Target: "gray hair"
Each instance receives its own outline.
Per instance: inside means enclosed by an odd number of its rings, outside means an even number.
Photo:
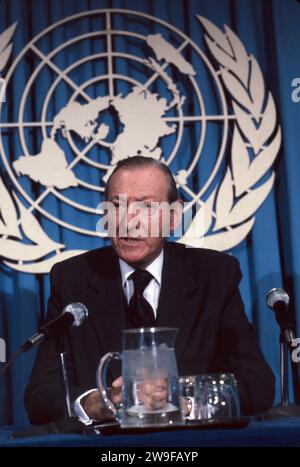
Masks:
[[[108,200],[109,187],[112,176],[121,169],[128,170],[139,168],[154,167],[159,169],[165,174],[168,185],[168,202],[173,203],[179,199],[178,191],[177,189],[175,180],[172,173],[167,165],[153,158],[137,155],[135,156],[129,157],[118,162],[114,170],[109,177],[106,184],[105,191],[105,200]]]

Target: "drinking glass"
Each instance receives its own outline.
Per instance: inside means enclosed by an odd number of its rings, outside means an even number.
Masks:
[[[232,373],[220,373],[216,374],[205,374],[198,376],[196,380],[195,409],[195,418],[203,420],[219,420],[232,419],[240,417],[240,406],[239,397],[236,379]]]
[[[195,420],[195,392],[197,376],[193,375],[191,376],[187,376],[180,377],[179,382],[180,393],[182,405],[182,411],[186,420]]]

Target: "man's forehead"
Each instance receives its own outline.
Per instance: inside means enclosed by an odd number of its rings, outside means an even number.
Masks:
[[[109,196],[110,201],[117,201],[122,204],[123,203],[125,204],[132,201],[139,202],[148,201],[155,202],[159,201],[161,197],[162,198],[166,198],[163,196],[159,197],[159,200],[157,198],[157,193],[149,192],[149,194],[145,193],[141,195],[134,193],[135,194],[127,193],[121,193],[116,191],[116,192],[112,191]]]
[[[111,177],[111,181],[112,180],[120,178],[127,178],[133,176],[134,178],[137,172],[138,172],[144,177],[160,176],[162,178],[166,178],[165,175],[159,167],[150,165],[149,166],[145,165],[146,166],[140,166],[127,168],[125,167],[119,169],[112,173]]]
[[[122,169],[118,170],[115,174],[113,173],[110,179],[109,184],[110,191],[120,190],[125,188],[126,192],[133,190],[141,191],[141,194],[147,190],[147,186],[152,187],[154,184],[156,188],[161,187],[163,188],[168,186],[168,182],[165,175],[159,168],[155,167],[140,167],[142,168]],[[148,188],[150,193],[152,190]]]

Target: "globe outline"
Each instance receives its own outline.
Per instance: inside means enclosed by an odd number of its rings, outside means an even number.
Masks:
[[[36,36],[25,46],[16,58],[7,75],[7,83],[15,68],[21,60],[26,54],[31,45],[38,41],[41,37],[60,24],[71,21],[76,17],[94,14],[105,13],[109,12],[112,13],[117,13],[119,12],[127,14],[131,12],[133,14],[151,18],[151,20],[162,24],[166,27],[176,32],[179,36],[186,37],[191,46],[193,47],[193,41],[182,33],[181,31],[169,24],[155,17],[150,17],[150,15],[141,14],[138,12],[130,10],[110,9],[103,10],[95,10],[76,15],[70,16],[58,22],[51,25]],[[34,209],[36,209],[49,219],[58,224],[66,228],[67,224],[43,209],[41,206],[36,204],[36,200],[32,200],[26,191],[20,186],[18,182],[12,174],[10,169],[8,172],[11,179],[21,194]],[[94,235],[98,236],[97,232],[87,231],[76,226],[69,226],[72,230],[89,235]],[[23,120],[20,122],[21,107],[20,105],[19,119],[20,129],[21,135],[23,131]],[[224,126],[226,126],[227,121],[226,117],[228,112],[225,112],[224,117]],[[202,60],[207,58],[201,52],[200,56]],[[67,41],[59,46],[61,47],[65,47]],[[37,76],[39,65],[34,72]],[[223,92],[222,87],[220,86],[222,93],[219,93],[222,98]],[[199,193],[195,194],[195,198],[199,197]],[[84,36],[89,36],[93,33],[88,33]],[[53,53],[58,49],[56,48],[50,53]],[[22,96],[22,101],[25,94],[25,90]],[[2,139],[1,139],[1,145],[3,150]],[[4,149],[1,154],[5,155]],[[21,146],[22,144],[22,139],[20,136]],[[107,33],[103,30],[103,34]],[[42,67],[46,64],[42,63]],[[218,84],[219,80],[215,80]],[[27,152],[24,149],[24,154]],[[48,191],[53,192],[53,189]],[[42,125],[42,132],[44,127]],[[29,85],[29,81],[27,85]],[[41,121],[41,123],[45,123]]]

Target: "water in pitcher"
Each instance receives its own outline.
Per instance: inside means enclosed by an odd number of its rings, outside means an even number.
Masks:
[[[156,348],[149,348],[134,350],[125,350],[123,353],[123,389],[122,398],[123,402],[122,415],[122,426],[160,426],[178,424],[182,423],[182,416],[179,397],[179,391],[177,367],[175,357],[174,350],[163,345]]]

